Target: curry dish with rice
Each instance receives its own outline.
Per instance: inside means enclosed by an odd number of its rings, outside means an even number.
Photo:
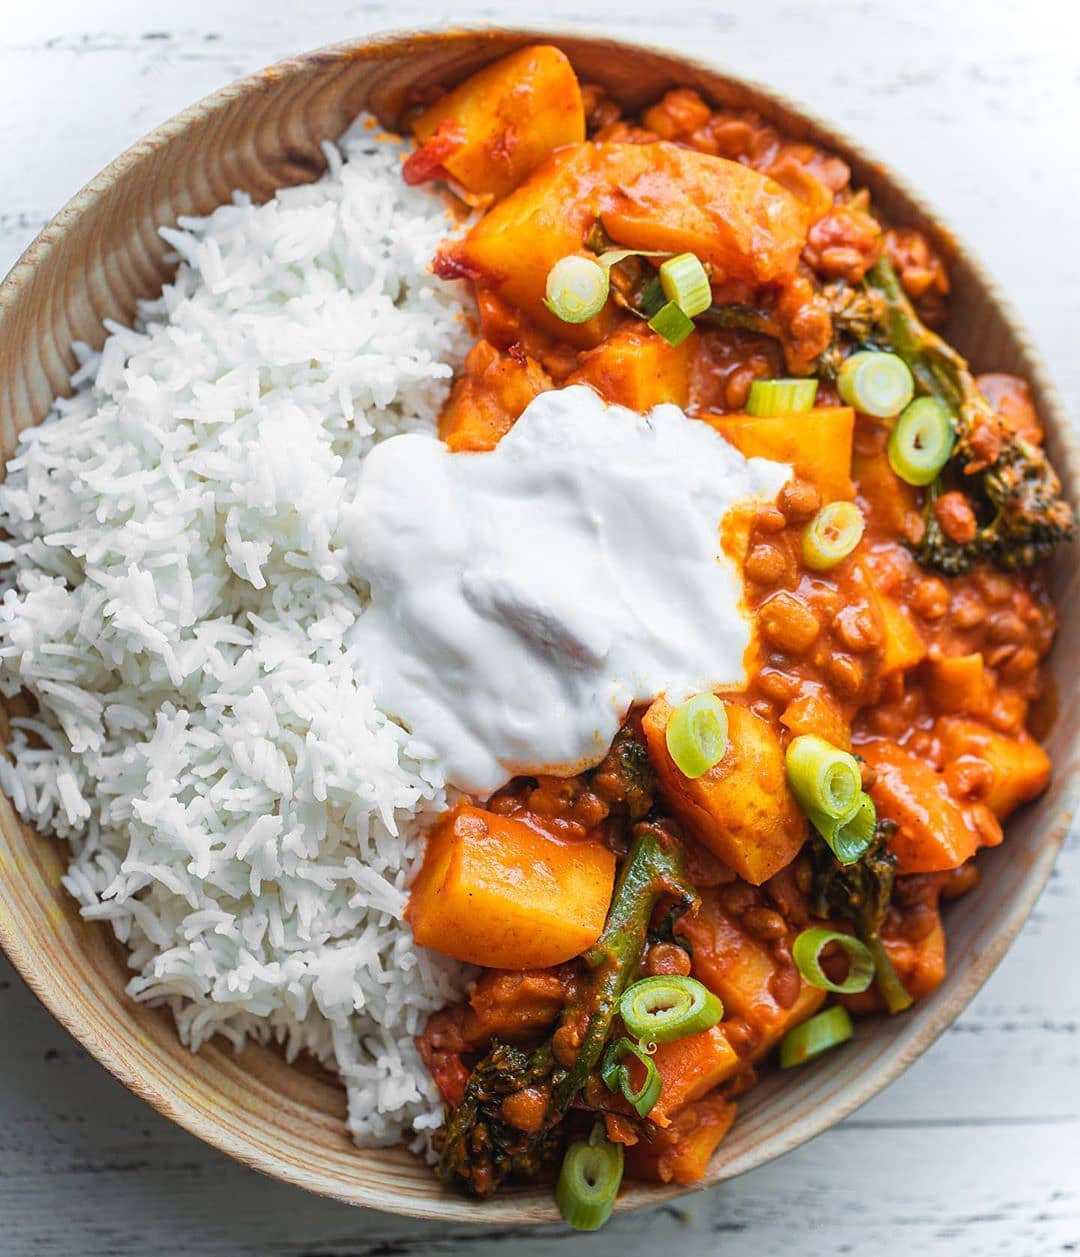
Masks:
[[[944,258],[922,230],[882,223],[840,157],[783,135],[755,114],[712,108],[696,91],[675,87],[635,118],[576,75],[560,50],[538,45],[511,54],[409,115],[418,146],[403,166],[406,182],[442,181],[473,216],[437,254],[436,274],[467,281],[476,297],[477,337],[442,415],[439,435],[460,458],[494,449],[538,396],[579,384],[640,415],[672,403],[752,458],[767,458],[795,469],[776,495],[725,516],[722,549],[740,564],[752,631],[744,686],[633,704],[603,760],[574,775],[519,774],[489,797],[462,798],[432,830],[407,913],[418,943],[483,967],[466,1000],[430,1017],[419,1046],[446,1103],[438,1172],[447,1183],[484,1197],[506,1182],[550,1177],[567,1220],[591,1230],[609,1215],[622,1176],[687,1184],[700,1178],[761,1068],[799,1066],[851,1037],[853,1016],[900,1015],[936,989],[947,970],[942,905],[978,886],[977,851],[1000,844],[1009,814],[1046,788],[1051,765],[1038,740],[1053,716],[1042,668],[1056,624],[1039,565],[1073,528],[1025,380],[994,372],[977,376],[937,331],[948,315],[949,278]]]
[[[950,298],[946,242],[882,219],[841,158],[676,84],[637,117],[578,77],[560,49],[536,44],[498,59],[447,93],[417,93],[403,113],[406,140],[362,114],[325,152],[323,177],[161,227],[178,268],[126,327],[109,323],[100,348],[77,344],[71,390],[21,436],[0,483],[0,692],[6,707],[0,786],[24,823],[69,845],[63,884],[83,918],[110,925],[130,965],[125,997],[167,1010],[191,1051],[217,1036],[312,1056],[340,1076],[355,1142],[425,1154],[446,1186],[483,1198],[511,1183],[550,1184],[565,1219],[585,1231],[604,1225],[625,1178],[687,1185],[702,1180],[757,1075],[843,1051],[861,1016],[907,1016],[946,976],[948,901],[978,888],[980,849],[1001,844],[1010,814],[1047,788],[1053,697],[1042,668],[1056,631],[1043,563],[1075,530],[1026,381],[993,371],[977,376],[943,336]]]

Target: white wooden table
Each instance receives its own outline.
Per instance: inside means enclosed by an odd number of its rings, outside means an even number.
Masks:
[[[435,1226],[353,1210],[265,1180],[208,1149],[136,1100],[66,1037],[0,957],[0,1254],[172,1254],[343,1257],[491,1253],[502,1240],[523,1257],[565,1251],[633,1257],[677,1247],[690,1255],[831,1257],[845,1253],[932,1257],[1041,1257],[1080,1251],[1080,844],[1075,833],[1044,896],[1016,946],[966,1014],[899,1082],[842,1125],[779,1162],[673,1208],[617,1221],[598,1237]],[[383,28],[487,21],[599,27],[687,50],[780,86],[857,135],[924,189],[990,263],[1028,321],[1068,401],[1080,413],[1080,252],[1075,241],[1080,200],[1078,10],[1066,0],[722,0],[623,0],[589,17],[581,0],[246,0],[0,0],[0,275],[68,196],[137,136],[210,89],[286,54]]]

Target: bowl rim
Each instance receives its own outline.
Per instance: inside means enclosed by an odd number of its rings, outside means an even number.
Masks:
[[[241,97],[257,94],[266,82],[308,70],[313,64],[382,59],[387,53],[406,54],[411,45],[451,44],[462,37],[490,36],[493,42],[534,42],[606,45],[672,60],[691,73],[717,75],[830,138],[864,166],[888,169],[889,184],[907,198],[924,222],[950,243],[988,295],[1029,359],[1057,449],[1055,458],[1064,484],[1075,492],[1080,482],[1080,447],[1058,392],[1022,320],[977,255],[917,190],[858,142],[787,95],[724,66],[659,43],[628,40],[595,28],[461,23],[442,29],[396,28],[333,43],[274,62],[210,92],[137,139],[90,180],[48,221],[0,283],[0,320],[36,267],[63,241],[70,225],[100,199],[122,175],[171,143],[194,122],[222,110]],[[638,1188],[621,1194],[615,1210],[620,1213],[669,1201],[735,1177],[783,1156],[837,1124],[898,1078],[960,1015],[1003,958],[1045,887],[1080,800],[1080,732],[1058,757],[1062,766],[1072,766],[1051,825],[1031,857],[1022,887],[1013,894],[992,942],[975,957],[964,980],[933,1008],[926,1008],[901,1050],[880,1053],[854,1084],[848,1084],[793,1130],[783,1130],[760,1142],[730,1173],[722,1162],[696,1184]],[[148,1083],[108,1039],[95,1032],[59,974],[39,971],[4,911],[0,910],[0,946],[31,991],[73,1038],[135,1095],[209,1146],[270,1177],[344,1203],[423,1219],[487,1225],[497,1220],[480,1204],[462,1214],[462,1198],[436,1195],[424,1201],[366,1187],[347,1192],[245,1144],[242,1138]],[[533,1225],[557,1218],[552,1210],[529,1209],[523,1194],[520,1221]]]

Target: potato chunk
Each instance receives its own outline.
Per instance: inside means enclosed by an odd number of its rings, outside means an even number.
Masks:
[[[631,1177],[653,1182],[687,1184],[700,1180],[705,1173],[711,1156],[732,1125],[736,1112],[736,1104],[720,1096],[709,1096],[683,1109],[670,1127],[660,1131],[651,1139],[642,1139],[626,1150],[626,1172]]]
[[[936,724],[935,731],[940,737],[947,757],[951,762],[962,756],[982,760],[991,767],[992,779],[984,800],[999,820],[1004,820],[1021,804],[1038,796],[1046,787],[1049,781],[1051,765],[1049,757],[1040,745],[1025,733],[1015,736],[1004,735],[977,720],[943,716]]]
[[[439,422],[439,434],[453,452],[492,450],[534,398],[553,387],[551,379],[537,362],[523,353],[516,355],[502,354],[486,340],[481,340],[470,351],[465,361],[466,373],[456,384]]]
[[[917,666],[926,658],[928,651],[926,642],[907,605],[884,590],[882,581],[871,565],[856,555],[854,578],[865,595],[880,625],[882,634],[881,651],[881,673],[883,677],[898,672],[908,671]]]
[[[584,252],[586,239],[598,221],[618,246],[644,250],[691,251],[713,267],[713,279],[739,280],[753,286],[789,280],[794,273],[807,232],[806,209],[776,182],[740,164],[663,142],[642,145],[586,142],[558,150],[509,195],[492,207],[462,240],[447,246],[436,265],[440,273],[467,276],[519,309],[538,326],[581,348],[595,345],[613,330],[621,316],[611,300],[596,318],[577,325],[562,322],[544,307],[548,271],[561,257]]]
[[[1001,827],[990,808],[984,803],[956,800],[950,791],[948,779],[918,756],[898,745],[881,739],[859,744],[858,752],[875,771],[877,779],[869,790],[880,816],[895,822],[899,828],[890,841],[890,848],[898,858],[897,872],[902,874],[939,872],[955,868],[964,863],[981,847],[997,845],[1002,839]]]
[[[826,503],[855,496],[851,475],[854,412],[850,407],[819,407],[809,412],[791,416],[759,417],[737,414],[702,416],[710,425],[747,457],[762,457],[792,465],[799,476],[813,484]]]
[[[624,406],[639,413],[645,413],[661,403],[673,403],[685,409],[689,399],[690,370],[693,335],[676,347],[644,325],[631,324],[622,328],[585,355],[581,365],[566,381],[567,385],[588,384],[607,402]]]
[[[492,289],[506,305],[517,308],[540,328],[574,345],[592,347],[615,329],[622,315],[610,300],[598,316],[579,325],[565,323],[547,310],[544,304],[548,272],[561,257],[582,252],[586,236],[596,221],[601,173],[596,145],[585,143],[556,152],[510,195],[496,204],[472,228],[464,240],[448,245],[436,263],[440,273],[461,274],[475,279],[479,287]]]
[[[755,1035],[755,1058],[767,1052],[789,1028],[810,1016],[824,1001],[826,993],[801,981],[794,1001],[786,1008],[775,996],[773,979],[780,969],[771,945],[751,936],[741,925],[738,919],[724,909],[720,891],[704,890],[698,915],[682,917],[677,930],[692,946],[692,975],[722,999],[726,1017],[739,1018],[747,1023]]]
[[[672,1042],[659,1044],[652,1058],[662,1081],[662,1089],[659,1099],[649,1114],[650,1119],[661,1127],[670,1125],[672,1117],[687,1104],[700,1098],[736,1073],[741,1062],[720,1025]],[[633,1087],[641,1088],[646,1073],[641,1063],[628,1055],[626,1059]]]
[[[465,804],[449,812],[431,832],[422,866],[414,884],[406,915],[418,943],[459,960],[488,967],[518,970],[545,968],[576,957],[594,943],[602,931],[611,897],[615,870],[614,855],[606,848],[593,842],[562,842],[540,833],[521,822]]]
[[[661,142],[654,144],[600,144],[606,186],[600,214],[606,232],[620,245],[637,249],[692,252],[712,267],[713,282],[740,281],[755,285],[784,281],[795,273],[808,230],[808,216],[805,206],[776,182],[749,167],[672,143]]]
[[[780,717],[780,722],[793,736],[814,735],[844,750],[849,750],[851,743],[851,726],[831,697],[818,693],[810,692],[801,695],[786,706]]]
[[[933,706],[940,712],[978,715],[986,709],[989,699],[989,685],[982,652],[965,655],[932,657],[927,663],[928,691]]]
[[[783,750],[775,729],[739,703],[726,703],[729,730],[728,747],[722,760],[700,778],[687,779],[668,755],[665,730],[673,707],[662,697],[653,702],[642,721],[651,759],[668,803],[677,818],[704,844],[744,879],[758,886],[785,866],[797,855],[806,834],[806,821],[788,785]]]
[[[776,1047],[787,1032],[808,1019],[821,1009],[827,993],[807,983],[802,983],[793,1005],[787,1008],[781,1008],[778,1014],[763,1033],[752,1055],[752,1060],[759,1061]]]
[[[877,604],[883,627],[883,650],[881,670],[883,676],[896,672],[909,670],[917,665],[926,657],[927,651],[925,640],[906,606],[888,595],[878,593]]]
[[[918,490],[900,479],[889,464],[883,439],[874,444],[865,431],[870,421],[860,418],[859,440],[855,443],[852,459],[852,476],[857,483],[859,497],[865,505],[868,518],[882,532],[890,536],[909,537],[920,521]]]
[[[411,126],[421,146],[404,166],[406,182],[421,182],[443,172],[474,198],[501,197],[512,191],[542,160],[559,147],[585,140],[584,104],[576,75],[565,53],[551,45],[534,45],[506,55],[464,81],[417,117]]]

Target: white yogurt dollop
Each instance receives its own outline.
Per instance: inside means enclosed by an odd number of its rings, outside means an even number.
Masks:
[[[449,783],[473,794],[488,795],[518,772],[577,770],[602,758],[630,704],[663,692],[676,696],[742,681],[750,628],[741,608],[741,574],[721,550],[720,523],[729,509],[751,497],[773,497],[790,473],[789,467],[762,459],[747,459],[704,423],[667,404],[644,416],[602,402],[591,389],[580,386],[540,394],[491,453],[452,453],[433,437],[411,434],[392,437],[369,452],[345,529],[352,573],[370,586],[372,603],[349,639],[364,652],[376,702],[437,752]]]

